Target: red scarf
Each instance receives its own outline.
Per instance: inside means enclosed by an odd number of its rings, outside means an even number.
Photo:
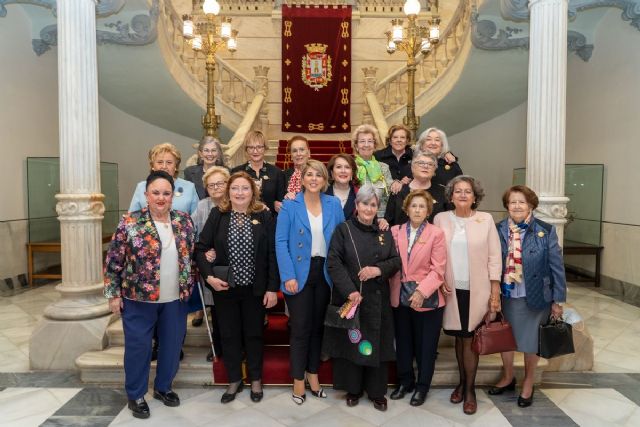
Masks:
[[[295,194],[299,193],[302,189],[301,170],[296,168],[293,173],[291,177],[288,185],[287,192]]]

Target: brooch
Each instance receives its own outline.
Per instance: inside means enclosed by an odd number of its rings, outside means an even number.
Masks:
[[[265,180],[269,180],[269,176],[267,175],[265,175],[260,179]]]
[[[450,170],[451,168],[451,166],[447,164],[447,165],[444,166],[445,170]]]
[[[256,219],[254,219],[250,222],[254,225],[257,225],[261,223]]]
[[[378,236],[379,241],[380,245],[384,245],[384,237],[382,234]]]
[[[183,188],[182,187],[178,187],[175,192],[176,193],[174,193],[176,197],[178,197],[182,196],[183,192]]]
[[[543,236],[544,238],[545,233],[543,231],[539,231],[541,232],[538,232],[538,237],[542,238]]]

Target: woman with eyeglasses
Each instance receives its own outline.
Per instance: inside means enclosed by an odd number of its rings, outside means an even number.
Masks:
[[[220,142],[216,137],[206,135],[202,138],[198,146],[198,164],[187,167],[184,171],[184,179],[194,183],[199,199],[202,200],[206,198],[208,194],[203,183],[203,177],[209,168],[216,166],[226,167],[224,160],[224,156]]]
[[[405,210],[403,209],[404,201],[411,191],[416,190],[425,190],[432,196],[433,202],[433,207],[427,220],[432,223],[434,216],[445,210],[445,206],[444,187],[431,182],[437,169],[437,157],[429,152],[415,151],[411,165],[413,180],[408,184],[404,184],[398,193],[390,197],[386,208],[385,217],[390,226],[405,224],[409,219]]]
[[[259,198],[269,209],[274,215],[279,211],[286,192],[285,176],[282,170],[275,166],[264,161],[264,159],[267,148],[267,140],[263,133],[259,131],[249,131],[244,140],[244,148],[248,162],[238,166],[232,169],[231,173],[242,171],[246,172],[254,181],[258,189]]]
[[[286,189],[285,200],[294,200],[297,194],[302,191],[302,170],[307,162],[310,158],[310,151],[308,141],[305,137],[299,135],[295,135],[288,141],[287,152],[289,153],[293,166],[284,171],[286,182]]]

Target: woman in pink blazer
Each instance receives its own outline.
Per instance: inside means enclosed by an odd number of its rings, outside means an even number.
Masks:
[[[464,399],[463,412],[470,415],[476,412],[475,380],[479,357],[471,349],[472,334],[488,311],[494,313],[500,310],[500,281],[502,261],[500,241],[494,221],[489,213],[475,211],[485,192],[477,181],[468,175],[461,175],[452,179],[446,186],[445,197],[455,206],[454,210],[438,214],[434,220],[434,224],[442,229],[445,235],[448,254],[445,275],[445,285],[447,294],[447,303],[444,314],[443,329],[446,334],[455,336],[455,346],[460,378],[459,383],[449,398],[452,403],[461,403]]]
[[[390,300],[393,308],[396,339],[396,357],[398,385],[389,397],[393,400],[401,399],[408,393],[415,390],[410,401],[411,406],[419,406],[423,404],[430,387],[434,371],[437,350],[444,310],[445,298],[440,289],[443,284],[447,253],[444,232],[427,221],[433,209],[433,198],[424,190],[413,190],[405,198],[402,208],[410,219],[404,224],[395,226],[391,229],[402,263],[402,269],[390,279]],[[408,300],[401,301],[401,288],[403,283],[415,282],[417,286]],[[418,367],[418,376],[416,381],[413,366],[414,357]],[[423,304],[426,300],[432,303]]]

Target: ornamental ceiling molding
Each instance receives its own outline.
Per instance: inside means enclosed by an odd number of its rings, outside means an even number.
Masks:
[[[640,30],[640,0],[569,0],[568,9],[569,19],[574,19],[578,12],[589,9],[603,7],[614,7],[622,10],[621,18],[625,21],[629,21],[634,28]],[[500,11],[504,19],[511,20],[517,22],[528,21],[529,17],[528,0],[500,0]]]
[[[140,46],[152,43],[157,39],[157,25],[159,13],[159,0],[153,0],[149,10],[148,14],[141,14],[133,16],[129,24],[121,21],[106,23],[103,25],[116,31],[96,30],[97,44],[114,44],[132,46]],[[32,46],[35,53],[39,56],[50,50],[52,46],[57,46],[57,24],[53,24],[44,27],[40,32],[40,39],[32,39]],[[101,0],[100,4],[105,3],[110,3],[114,5],[121,2],[124,4],[124,0],[112,0],[107,2]]]
[[[7,13],[6,5],[13,4],[25,4],[43,7],[51,10],[53,16],[57,16],[57,0],[0,0],[0,17],[5,17]],[[100,17],[105,17],[119,12],[125,6],[125,0],[98,0],[96,7],[96,15]]]
[[[494,20],[486,19],[479,20],[477,14],[473,14],[471,24],[471,36],[474,47],[484,50],[495,51],[514,49],[529,49],[529,36],[525,35],[517,37],[512,37],[515,35],[528,32],[523,28],[507,27],[498,29],[498,25]],[[589,60],[592,54],[594,46],[593,44],[588,44],[585,35],[576,31],[570,30],[567,33],[567,47],[569,52],[573,52],[585,62]]]

